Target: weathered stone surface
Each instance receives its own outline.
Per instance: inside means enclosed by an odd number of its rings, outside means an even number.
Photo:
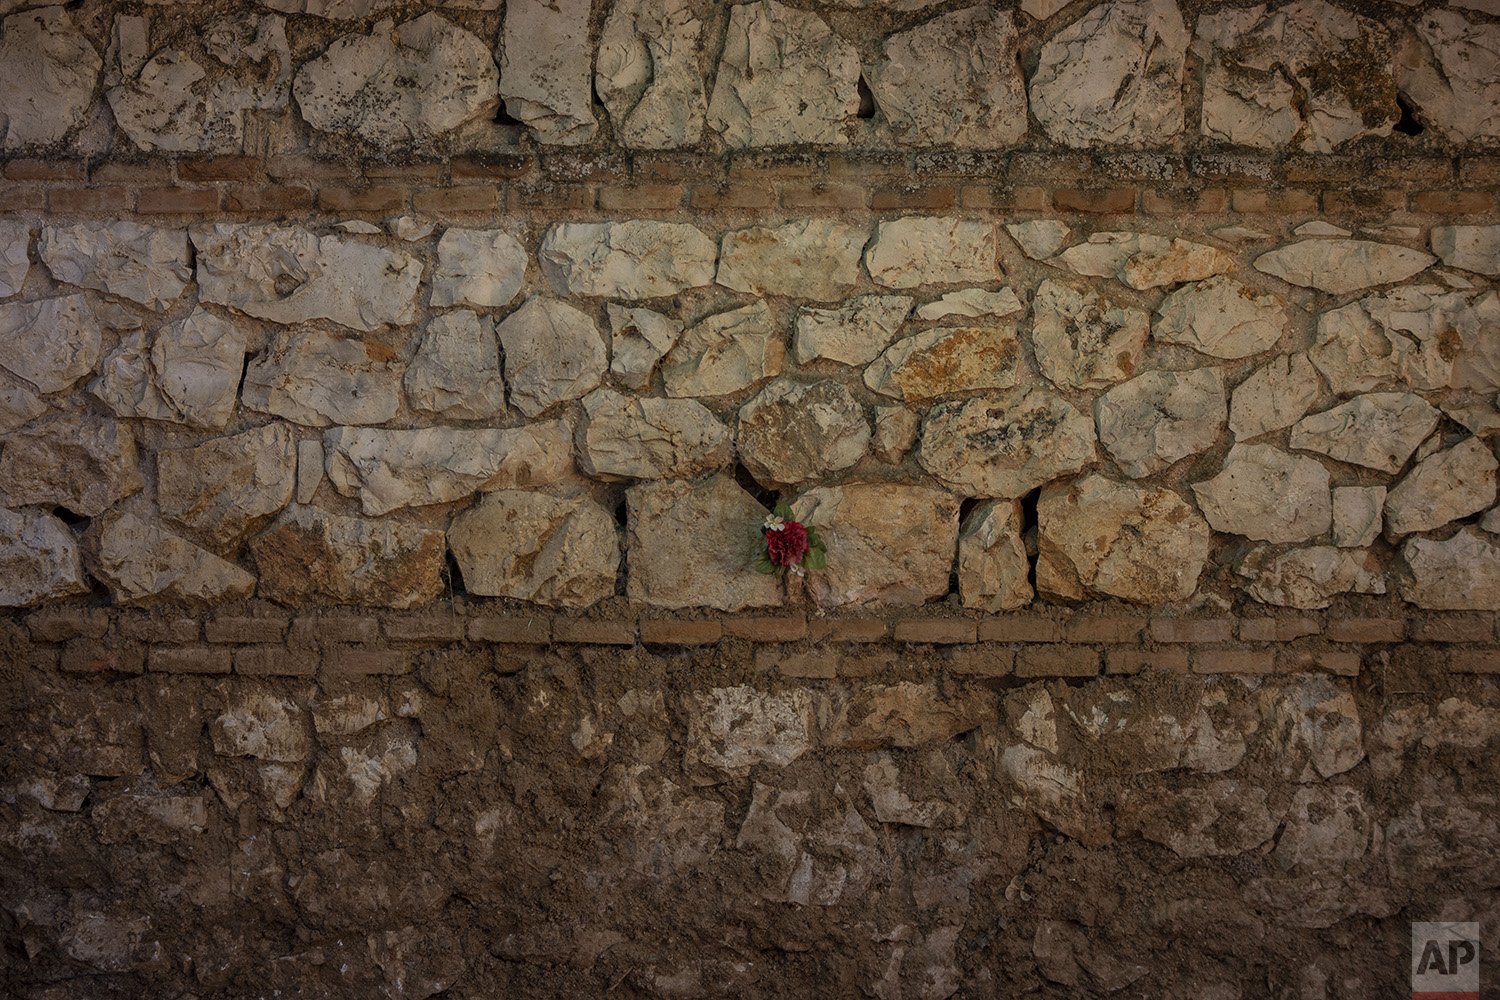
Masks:
[[[896,749],[907,750],[943,744],[964,733],[972,731],[997,708],[992,698],[971,691],[960,694],[945,694],[936,684],[905,681],[895,684],[865,686],[841,706],[826,729],[826,742],[834,748],[855,750]]]
[[[1085,789],[1085,777],[1079,769],[1038,748],[1023,744],[1012,744],[999,753],[999,769],[1006,780],[1008,801],[1016,808],[1034,813],[1050,825],[1083,843],[1099,845],[1107,840],[1095,807],[1088,802]]]
[[[705,607],[728,611],[781,604],[780,583],[773,577],[756,573],[749,567],[761,543],[760,528],[767,511],[729,476],[720,473],[703,482],[667,481],[636,485],[627,491],[627,595],[633,601],[669,608]]]
[[[1473,526],[1465,526],[1450,538],[1442,541],[1418,537],[1409,539],[1401,549],[1400,592],[1404,600],[1423,608],[1437,610],[1473,610],[1500,611],[1500,546],[1493,537]]]
[[[55,145],[84,122],[103,63],[96,50],[76,25],[69,12],[59,7],[44,7],[6,17],[0,28],[0,116],[5,125],[3,148],[7,151]]]
[[[1291,284],[1336,294],[1343,294],[1369,287],[1403,281],[1431,266],[1437,259],[1425,252],[1398,245],[1351,239],[1307,239],[1259,255],[1253,262],[1256,269],[1284,280]]]
[[[1448,266],[1486,275],[1500,275],[1500,225],[1478,226],[1474,225],[1433,226],[1430,236],[1432,249]]]
[[[1500,388],[1500,348],[1488,334],[1500,320],[1500,298],[1490,291],[1473,298],[1431,284],[1397,288],[1329,311],[1318,317],[1318,341],[1307,353],[1337,394],[1348,394],[1382,388],[1440,389],[1448,386],[1482,389]]]
[[[749,686],[733,686],[692,693],[683,700],[688,722],[687,748],[684,762],[690,773],[697,775],[699,783],[713,783],[725,779],[744,780],[757,765],[785,768],[813,748],[815,701],[813,693],[803,687],[780,692],[763,692]]]
[[[1317,400],[1321,391],[1321,385],[1314,367],[1305,354],[1277,357],[1252,374],[1233,391],[1229,413],[1229,426],[1238,441],[1248,440],[1292,425],[1302,418]]]
[[[29,223],[21,221],[0,221],[0,298],[9,297],[21,290],[30,267],[29,252],[31,230]]]
[[[1381,560],[1371,552],[1328,546],[1312,546],[1279,552],[1269,547],[1259,547],[1248,553],[1237,568],[1237,573],[1246,579],[1245,590],[1255,600],[1267,604],[1304,609],[1328,608],[1336,595],[1347,593],[1384,594],[1386,589]]]
[[[444,532],[406,523],[337,516],[313,507],[294,506],[250,543],[249,550],[259,575],[259,596],[295,606],[348,604],[406,608],[430,602],[442,594],[445,545]]]
[[[1460,518],[1493,506],[1496,500],[1497,463],[1492,446],[1482,438],[1472,437],[1452,448],[1437,453],[1419,462],[1390,491],[1385,504],[1385,532],[1389,538],[1438,528]]]
[[[1294,542],[1310,540],[1329,530],[1332,516],[1329,472],[1317,461],[1307,457],[1290,455],[1271,445],[1234,444],[1218,476],[1192,485],[1200,509],[1214,529],[1261,541]]]
[[[924,422],[918,458],[924,468],[963,495],[1007,499],[1017,498],[1053,479],[1080,471],[1095,458],[1094,422],[1062,398],[1042,389],[1029,387],[963,401],[950,401],[933,406]]]
[[[1415,107],[1417,117],[1456,146],[1500,137],[1500,77],[1495,68],[1500,52],[1500,28],[1492,22],[1472,21],[1455,11],[1434,9],[1416,18],[1398,64],[1397,81],[1403,94]],[[1491,15],[1496,11],[1484,0],[1459,5],[1473,6]]]
[[[413,409],[453,419],[491,420],[505,411],[505,385],[501,374],[498,342],[491,319],[466,310],[458,310],[434,316],[428,323],[422,340],[403,377],[406,396]]]
[[[94,518],[118,501],[143,489],[134,437],[128,425],[88,413],[63,412],[32,423],[8,435],[0,452],[0,507],[16,507],[30,505],[61,506],[78,515]]]
[[[1416,449],[1436,429],[1441,413],[1419,397],[1406,393],[1368,393],[1324,411],[1303,418],[1292,428],[1290,443],[1292,448],[1317,452],[1338,460],[1390,473],[1398,472]]]
[[[748,306],[710,315],[688,328],[661,364],[666,394],[671,397],[718,396],[733,393],[780,373],[785,357],[784,336],[769,308],[762,300]]]
[[[318,235],[304,228],[262,224],[213,223],[192,227],[191,236],[197,252],[196,267],[200,300],[228,306],[252,316],[287,325],[324,319],[355,330],[370,332],[386,325],[407,325],[416,318],[416,295],[422,272],[421,263],[410,255],[350,239]]]
[[[11,510],[0,507],[0,607],[24,607],[87,592],[89,588],[83,573],[77,540],[64,522],[50,514],[37,510]]]
[[[105,94],[119,128],[142,150],[233,154],[244,150],[247,113],[259,110],[279,110],[287,104],[293,66],[282,17],[245,12],[222,17],[178,33],[168,44],[149,45],[152,17],[118,14],[115,25],[117,65],[108,82],[116,82]]]
[[[1150,371],[1109,390],[1095,400],[1095,415],[1100,443],[1129,478],[1140,478],[1154,474],[1188,456],[1210,449],[1222,433],[1226,418],[1226,400],[1221,378],[1214,369],[1199,369],[1181,372]]]
[[[882,44],[880,57],[868,72],[868,82],[875,101],[899,143],[920,146],[938,145],[965,148],[1002,148],[1022,140],[1027,130],[1025,91],[1016,57],[1017,39],[1012,13],[979,5],[943,15],[888,37]]]
[[[472,507],[456,516],[447,536],[468,592],[485,596],[510,597],[549,606],[583,608],[614,594],[620,559],[618,532],[612,515],[587,497],[561,499],[526,491],[505,490],[486,495]]]
[[[987,501],[975,506],[962,523],[958,543],[958,587],[963,606],[989,612],[1013,610],[1031,603],[1034,593],[1029,579],[1030,565],[1021,534],[1023,518],[1019,501]]]
[[[208,605],[250,596],[256,581],[250,573],[212,553],[131,514],[113,514],[92,523],[84,539],[89,572],[108,586],[116,605],[168,604],[173,605]]]
[[[1058,254],[1047,262],[1081,275],[1113,278],[1133,288],[1141,290],[1204,280],[1227,272],[1235,266],[1234,256],[1225,251],[1210,245],[1138,232],[1100,232],[1090,236],[1087,242],[1076,245]]]
[[[1279,818],[1270,812],[1266,790],[1232,779],[1221,779],[1202,786],[1163,792],[1129,793],[1121,803],[1118,832],[1125,837],[1136,832],[1147,839],[1165,846],[1182,858],[1227,857],[1248,852],[1272,839],[1279,828]]]
[[[1298,789],[1288,812],[1285,826],[1272,855],[1283,870],[1311,874],[1326,872],[1358,863],[1367,853],[1380,844],[1376,823],[1367,807],[1364,795],[1357,788],[1318,786]]]
[[[795,324],[794,355],[798,364],[807,364],[822,358],[857,367],[874,360],[889,343],[911,312],[913,300],[908,296],[859,295],[835,309],[803,308],[798,312]]]
[[[608,302],[606,309],[611,331],[611,373],[628,388],[636,390],[646,389],[659,362],[675,345],[683,330],[682,322],[649,309],[627,307]]]
[[[931,284],[980,284],[998,281],[1001,276],[997,255],[996,235],[992,223],[950,218],[910,216],[878,223],[874,239],[865,256],[866,267],[876,283],[891,288],[908,289]]]
[[[192,276],[188,263],[188,240],[184,230],[159,229],[127,221],[81,223],[73,226],[43,226],[38,251],[41,259],[56,280],[124,297],[162,311],[182,294]]]
[[[1049,138],[1068,146],[1158,145],[1183,131],[1182,80],[1189,35],[1176,4],[1168,0],[1118,0],[1095,7],[1056,34],[1041,47],[1038,68],[1030,80],[1031,110]]]
[[[592,89],[590,23],[591,4],[577,0],[512,0],[506,4],[499,58],[500,66],[499,92],[508,115],[526,124],[540,143],[577,146],[592,140],[597,127],[592,111]]]
[[[828,219],[806,219],[775,227],[755,227],[727,232],[721,242],[716,282],[726,287],[753,295],[774,295],[826,301],[843,297],[860,279],[860,258],[869,236],[868,229]]]
[[[1262,715],[1266,722],[1266,734],[1281,753],[1280,770],[1285,779],[1300,782],[1314,782],[1349,771],[1364,758],[1363,729],[1357,703],[1348,688],[1321,674],[1302,673],[1280,684],[1263,687],[1259,693]]]
[[[919,426],[919,418],[916,414],[902,406],[879,406],[875,412],[875,426],[872,444],[873,452],[884,461],[894,463],[900,460],[915,442]]]
[[[990,326],[937,327],[897,341],[864,370],[864,383],[875,392],[911,402],[967,391],[1011,388],[1016,384],[1021,361],[1021,347],[1014,323]]]
[[[1214,277],[1206,281],[1185,286],[1169,295],[1158,308],[1152,335],[1159,341],[1185,345],[1216,358],[1239,359],[1263,352],[1275,346],[1287,328],[1287,316],[1284,306],[1274,295],[1260,295],[1229,277]]]
[[[231,421],[244,368],[247,340],[246,331],[239,325],[200,308],[160,329],[151,341],[143,329],[123,336],[119,345],[103,361],[100,377],[90,384],[90,391],[120,416],[176,422],[204,428],[221,429]]]
[[[710,411],[695,400],[626,396],[607,388],[599,388],[583,400],[584,418],[575,437],[579,467],[587,474],[601,479],[690,479],[728,464],[734,452],[730,430]]]
[[[240,397],[248,409],[269,413],[308,426],[321,427],[336,424],[377,424],[393,419],[400,406],[402,370],[390,357],[390,351],[381,344],[308,329],[277,335],[264,353],[253,359],[246,371]]]
[[[699,64],[703,26],[689,0],[625,0],[613,5],[604,24],[595,64],[595,87],[608,112],[618,141],[633,148],[668,149],[696,145],[701,138],[705,117],[705,98],[702,71]]]
[[[157,496],[163,518],[192,532],[219,553],[232,553],[250,535],[290,503],[297,475],[297,442],[286,424],[274,423],[188,448],[165,449],[157,453]]]
[[[336,426],[325,433],[326,470],[330,481],[341,495],[359,498],[365,515],[380,516],[398,508],[452,502],[479,492],[541,485],[559,481],[571,471],[571,434],[565,421],[556,420],[510,429],[429,428],[406,430]]]
[[[5,434],[24,425],[47,410],[46,404],[34,393],[24,387],[0,385],[0,434]]]
[[[437,259],[432,278],[431,305],[435,307],[462,305],[482,308],[505,306],[515,299],[524,281],[527,259],[526,251],[514,236],[501,230],[485,230],[448,227],[437,244]]]
[[[1383,486],[1369,487],[1335,487],[1332,492],[1332,538],[1334,545],[1343,548],[1365,548],[1372,544],[1381,532],[1387,489]]]
[[[859,111],[857,83],[861,68],[857,49],[832,32],[822,17],[769,0],[733,6],[708,111],[708,122],[731,148],[802,143],[833,145],[848,142],[842,127]],[[797,101],[786,100],[788,94],[797,94]]]
[[[734,442],[744,465],[764,485],[792,485],[850,467],[863,458],[872,437],[864,409],[843,385],[830,379],[809,384],[780,380],[772,382],[740,408]]]
[[[1150,327],[1148,317],[1143,310],[1117,305],[1088,290],[1082,290],[1049,278],[1038,287],[1033,300],[1032,342],[1040,371],[1059,388],[1103,388],[1131,377],[1139,365]]]
[[[511,403],[528,417],[534,417],[559,402],[579,398],[597,386],[606,373],[608,361],[605,343],[591,317],[572,306],[555,299],[532,296],[518,309],[499,324],[496,331],[504,351],[505,380],[509,388]]]
[[[30,383],[43,394],[61,391],[92,371],[99,357],[101,342],[99,322],[86,296],[77,294],[29,302],[13,302],[0,305],[0,366]]]
[[[632,220],[623,222],[561,223],[548,228],[538,252],[544,274],[558,293],[635,300],[665,296],[710,283],[714,277],[717,248],[702,231],[688,224]]]
[[[1038,502],[1038,541],[1037,586],[1042,593],[1073,600],[1102,595],[1148,604],[1185,600],[1194,593],[1208,556],[1210,532],[1208,524],[1175,492],[1165,489],[1146,489],[1093,474],[1071,483],[1045,487]]]
[[[947,594],[958,533],[958,499],[948,493],[923,487],[889,484],[853,484],[818,488],[803,494],[792,504],[795,518],[817,529],[828,545],[828,567],[808,576],[806,586],[811,597],[821,607],[878,603],[915,605]]]
[[[305,713],[293,700],[262,690],[240,688],[234,691],[226,702],[224,710],[209,726],[215,753],[233,757],[253,757],[261,760],[284,763],[298,763],[306,760],[312,751],[312,738]]]
[[[917,318],[923,320],[936,320],[954,316],[965,317],[1004,317],[1024,311],[1025,306],[1010,288],[1003,288],[993,292],[976,288],[971,288],[948,293],[937,300],[924,304],[916,310]]]
[[[1034,260],[1045,260],[1054,256],[1068,240],[1072,231],[1066,224],[1058,220],[1043,220],[1039,219],[1018,223],[1005,224],[1005,229],[1028,257]]]

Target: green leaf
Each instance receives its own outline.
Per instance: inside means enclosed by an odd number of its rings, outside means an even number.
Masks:
[[[802,565],[805,569],[812,570],[818,570],[826,567],[826,552],[822,547],[809,548],[809,550],[802,560]]]
[[[768,553],[764,552],[760,552],[754,558],[752,562],[752,568],[757,572],[769,575],[777,572],[777,568],[770,560]]]
[[[785,520],[789,520],[793,519],[790,505],[784,501],[780,501],[775,506],[773,512],[775,516]]]
[[[825,544],[821,536],[815,528],[809,527],[807,528],[809,548],[826,548]]]

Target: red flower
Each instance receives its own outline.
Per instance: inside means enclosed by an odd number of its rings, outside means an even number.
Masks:
[[[781,525],[779,530],[768,528],[764,531],[769,558],[773,565],[781,567],[790,567],[799,565],[807,554],[809,547],[808,533],[804,525],[798,522],[788,520]]]

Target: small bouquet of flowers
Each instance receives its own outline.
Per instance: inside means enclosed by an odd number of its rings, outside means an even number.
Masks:
[[[760,573],[782,576],[789,572],[800,577],[808,570],[823,569],[826,564],[826,545],[816,530],[792,519],[792,512],[788,504],[780,503],[764,521],[762,529],[763,543],[752,563],[753,568]]]

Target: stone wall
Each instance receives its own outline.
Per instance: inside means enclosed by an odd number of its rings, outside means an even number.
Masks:
[[[294,0],[191,4],[0,1],[0,733],[0,992],[31,998],[113,996],[989,996],[1367,997],[1405,994],[1409,920],[1482,920],[1489,955],[1499,951],[1500,521],[1494,439],[1500,431],[1500,10],[1481,0],[1227,7],[1193,2],[846,0],[799,3]],[[750,570],[761,518],[780,499],[828,539],[827,569],[783,581]]]

